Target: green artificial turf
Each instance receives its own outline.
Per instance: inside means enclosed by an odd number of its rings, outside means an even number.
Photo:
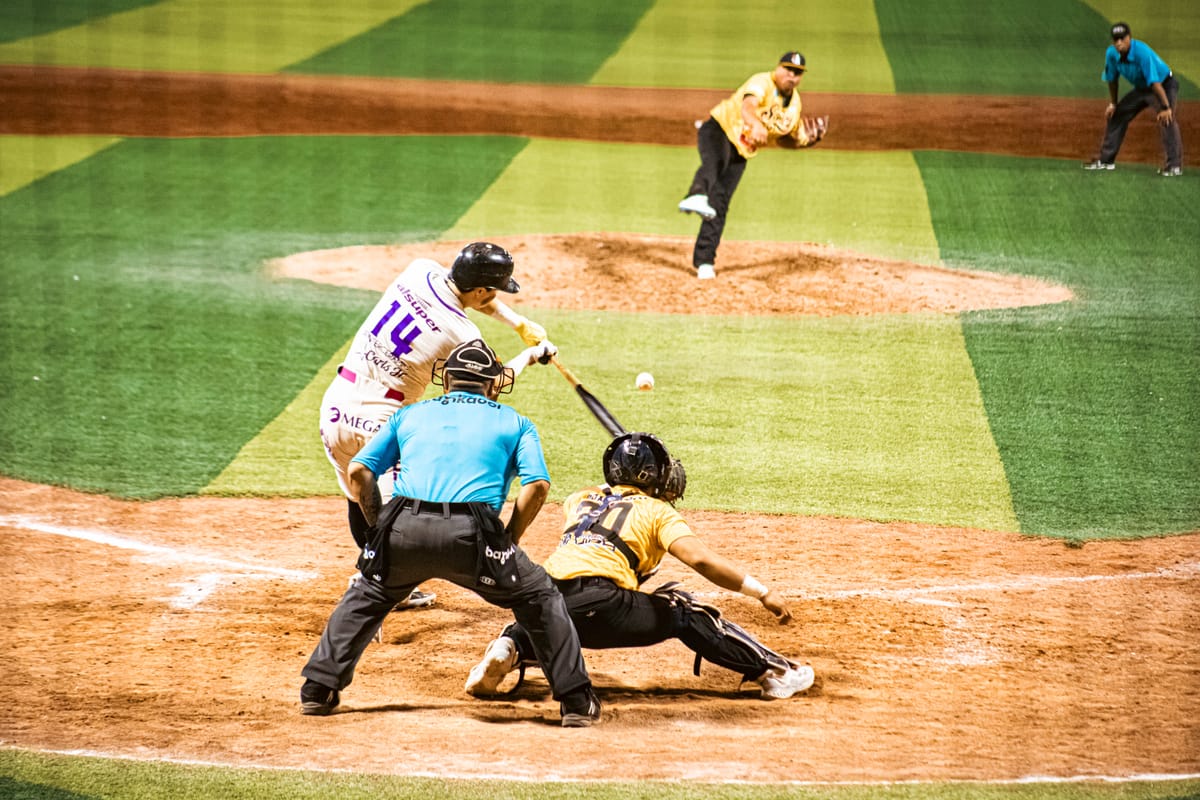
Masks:
[[[1017,529],[1008,490],[956,319],[947,316],[805,319],[537,312],[534,317],[545,324],[562,351],[562,359],[627,428],[654,431],[685,464],[690,482],[682,507],[787,514],[831,514],[878,520],[902,520],[1003,530]],[[338,491],[315,431],[320,397],[331,378],[334,358],[287,411],[251,442],[207,492],[230,494],[294,494],[299,487]],[[599,458],[610,439],[554,368],[533,366],[524,371],[513,393],[503,398],[538,425],[552,480],[551,498],[559,501],[575,489],[603,481]],[[479,317],[483,333],[505,358],[522,348],[517,336],[500,324]],[[656,376],[656,389],[648,394],[635,390],[633,376],[645,368]],[[280,452],[291,453],[286,473],[258,467]]]
[[[121,141],[115,137],[91,136],[42,136],[0,135],[0,198],[44,176],[65,168]]]
[[[195,492],[211,481],[241,447],[282,411],[356,326],[368,294],[264,277],[262,261],[301,250],[432,236],[462,212],[521,146],[521,140],[361,137],[203,140],[129,140],[0,199],[0,223],[6,247],[0,279],[0,392],[6,411],[0,419],[0,472],[32,480],[139,497]]]
[[[891,70],[880,37],[872,0],[842,0],[836,4],[820,0],[793,0],[787,4],[785,18],[797,22],[781,24],[781,9],[777,0],[657,0],[618,52],[591,78],[593,83],[608,85],[668,87],[713,88],[733,92],[750,75],[772,69],[776,59],[786,51],[799,50],[805,54],[809,66],[800,91],[890,93],[894,92]]]
[[[250,73],[271,73],[365,32],[419,4],[422,0],[339,0],[336,4],[321,0],[255,0],[251,3],[230,2],[216,3],[206,0],[163,0],[119,14],[93,19],[89,24],[62,29],[0,45],[0,63],[32,63],[52,65],[75,65],[143,70],[171,70]],[[38,7],[60,4],[37,1]]]
[[[1103,100],[1107,90],[1099,78],[1103,68],[1110,21],[1088,5],[1074,0],[1011,0],[1001,3],[981,3],[976,0],[943,0],[939,2],[915,3],[904,0],[877,0],[878,25],[893,71],[897,93],[945,93],[1092,97]],[[1168,12],[1168,7],[1196,7],[1190,0],[1173,0],[1165,4],[1156,4],[1155,13]],[[1180,74],[1183,95],[1195,97],[1196,85]],[[1195,22],[1195,11],[1187,11],[1187,19]]]
[[[964,316],[964,332],[993,431],[1005,465],[1022,531],[1070,536],[1111,537],[1200,529],[1200,357],[1200,262],[1191,256],[1200,249],[1200,194],[1194,181],[1162,181],[1147,167],[1130,167],[1100,176],[1069,163],[947,153],[918,154],[946,263],[1045,276],[1070,285],[1078,295],[1073,303],[1022,310],[978,312]],[[989,213],[968,215],[955,211],[967,202]]]
[[[699,225],[696,216],[679,214],[676,207],[700,162],[695,147],[664,147],[534,139],[446,235],[455,238],[508,234],[622,231],[682,237],[680,268],[691,268],[691,244]],[[800,151],[767,151],[749,164],[731,209],[725,235],[728,240],[801,241],[827,243],[881,257],[902,258],[929,264],[940,263],[920,172],[911,154],[904,152],[841,152],[818,149]]]
[[[56,0],[50,3],[39,0],[7,0],[0,4],[0,42],[7,42],[35,36],[83,24],[99,18],[152,4],[157,0]]]
[[[299,72],[539,83],[585,83],[619,44],[651,4],[650,0],[618,0],[599,6],[571,0],[549,0],[533,3],[522,0],[432,0],[362,35],[290,66],[289,71]]]
[[[287,798],[291,800],[428,800],[639,800],[1177,800],[1198,796],[1200,780],[1169,780],[990,783],[985,782],[761,785],[744,783],[573,781],[468,780],[296,770],[253,769],[25,752],[0,748],[0,797],[10,800],[256,800],[260,798]]]

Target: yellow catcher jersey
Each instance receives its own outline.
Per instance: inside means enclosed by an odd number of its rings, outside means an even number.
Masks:
[[[735,92],[712,109],[711,116],[718,122],[740,154],[748,159],[755,155],[757,149],[742,137],[744,125],[741,110],[744,98],[749,95],[755,96],[758,102],[755,113],[768,129],[768,144],[774,144],[780,137],[791,134],[803,144],[807,144],[807,138],[799,124],[801,117],[801,102],[798,90],[793,90],[790,100],[786,105],[772,78],[771,71],[753,75]]]
[[[610,578],[623,588],[636,590],[639,584],[638,577],[627,557],[606,536],[609,531],[614,532],[636,556],[639,573],[648,575],[657,569],[672,543],[683,536],[695,535],[677,511],[669,503],[647,496],[634,487],[601,485],[573,493],[564,504],[566,526],[558,547],[542,565],[552,577],[562,580],[585,576],[598,576]],[[590,527],[580,525],[590,514],[592,518]]]

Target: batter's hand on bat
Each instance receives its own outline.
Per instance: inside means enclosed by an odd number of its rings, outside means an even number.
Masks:
[[[786,600],[776,591],[772,590],[762,597],[760,601],[764,607],[774,615],[782,625],[791,621],[792,614],[786,603]]]
[[[524,368],[536,362],[543,364],[549,363],[553,355],[557,354],[557,348],[547,340],[543,340],[541,343],[527,348],[506,363],[505,366],[511,369],[514,374],[514,379],[520,375]]]
[[[551,360],[558,352],[558,348],[545,338],[541,343],[534,348],[539,351],[536,357],[537,362],[543,365],[549,364]]]

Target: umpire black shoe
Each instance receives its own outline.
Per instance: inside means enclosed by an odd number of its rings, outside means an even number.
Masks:
[[[573,692],[560,702],[561,723],[564,728],[590,727],[599,723],[601,716],[601,703],[590,687],[583,690]]]
[[[301,714],[324,716],[331,714],[333,710],[340,702],[340,696],[338,690],[332,689],[307,678],[300,691],[301,707]]]

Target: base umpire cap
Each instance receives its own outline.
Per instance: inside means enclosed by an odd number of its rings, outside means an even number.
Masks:
[[[503,247],[487,242],[474,242],[463,248],[457,256],[450,269],[450,278],[460,291],[469,291],[478,288],[486,288],[511,293],[519,292],[519,285],[512,277],[514,264],[512,257]]]

